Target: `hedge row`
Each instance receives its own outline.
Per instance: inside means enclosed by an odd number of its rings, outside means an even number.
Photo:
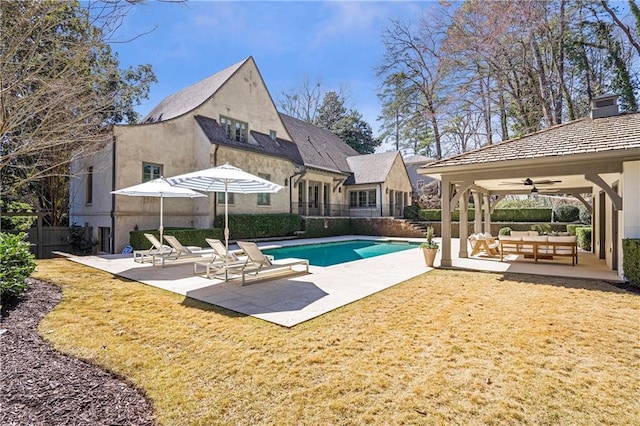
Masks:
[[[525,209],[495,209],[491,215],[491,220],[495,222],[551,222],[552,218],[552,209],[548,208],[527,208]],[[441,215],[442,211],[439,209],[428,209],[418,210],[409,206],[405,211],[405,217],[409,219],[413,219],[429,221],[441,221]],[[456,210],[451,213],[451,220],[455,222],[459,221],[460,215],[460,211]],[[468,209],[468,221],[475,221],[475,209]]]
[[[180,228],[164,229],[164,235],[171,235],[176,237],[180,243],[186,246],[190,246],[209,247],[204,239],[209,238],[218,239],[222,240],[224,238],[222,229],[214,228],[208,229]],[[159,232],[156,230],[139,230],[139,231],[130,231],[129,244],[133,249],[138,250],[150,249],[151,244],[143,234],[147,233],[153,234],[157,238],[159,238]]]
[[[624,275],[631,285],[640,287],[640,239],[622,239],[623,257],[623,265]]]
[[[296,231],[301,230],[301,226],[302,221],[300,216],[296,214],[235,214],[229,216],[229,225],[230,239],[262,238],[269,237],[277,237],[291,235]],[[224,215],[217,215],[214,221],[214,228],[224,228]]]

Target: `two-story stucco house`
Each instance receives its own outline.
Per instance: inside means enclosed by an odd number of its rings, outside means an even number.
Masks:
[[[72,223],[92,226],[101,252],[118,252],[128,244],[129,232],[134,229],[152,229],[158,226],[158,199],[110,195],[110,191],[130,186],[162,176],[167,177],[229,163],[246,171],[284,186],[277,194],[230,195],[229,213],[297,213],[306,216],[398,216],[410,201],[411,184],[403,161],[399,153],[360,155],[331,132],[278,112],[253,58],[249,57],[197,83],[167,97],[144,118],[141,124],[115,126],[113,133],[113,142],[89,161],[73,164],[74,170],[80,177],[71,182],[70,219]],[[164,205],[165,225],[204,228],[211,227],[225,200],[221,193],[198,199],[166,199]]]

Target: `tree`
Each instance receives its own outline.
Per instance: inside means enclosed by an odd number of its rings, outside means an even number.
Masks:
[[[603,93],[618,92],[623,110],[634,111],[638,108],[637,96],[640,85],[637,71],[639,51],[640,11],[635,0],[630,0],[628,5],[636,25],[631,25],[621,18],[613,2],[606,0],[593,1],[573,0],[491,2],[476,0],[468,0],[453,7],[429,6],[419,28],[393,20],[382,36],[386,51],[377,72],[382,79],[380,98],[383,104],[382,119],[385,139],[395,141],[397,149],[401,148],[403,128],[418,123],[412,117],[419,111],[433,133],[437,157],[449,152],[462,152],[482,144],[491,144],[496,137],[506,139],[582,117],[588,113],[590,100]]]
[[[316,83],[312,84],[305,78],[300,89],[295,90],[288,94],[284,93],[280,103],[281,109],[287,114],[325,129],[331,131],[361,154],[373,153],[382,142],[373,136],[371,126],[363,119],[361,114],[354,109],[347,109],[346,105],[345,88],[341,87],[339,91],[328,91],[323,93],[319,79]]]
[[[322,96],[321,82],[319,79],[313,82],[306,76],[299,88],[294,88],[288,93],[283,92],[278,103],[283,113],[307,122],[314,122],[316,118],[321,102]]]
[[[404,153],[418,154],[430,156],[435,154],[431,152],[434,146],[433,132],[423,114],[421,96],[420,92],[416,91],[403,73],[398,73],[387,76],[382,92],[378,96],[382,103],[382,115],[377,119],[382,121],[382,133],[379,139],[390,141],[395,145],[395,149]]]
[[[344,104],[344,98],[336,92],[328,91],[325,96],[322,103],[318,109],[318,113],[313,124],[330,131],[337,135],[342,140],[361,154],[366,154],[373,153],[377,147],[381,144],[381,141],[373,137],[371,126],[363,119],[361,114],[354,109],[347,110]]]
[[[433,134],[436,158],[442,158],[441,122],[444,106],[447,102],[447,63],[440,54],[441,48],[440,29],[436,21],[430,21],[425,19],[419,31],[414,31],[410,23],[399,21],[392,21],[390,27],[384,31],[382,37],[385,50],[382,63],[377,70],[377,75],[387,82],[391,82],[397,87],[404,87],[397,97],[393,97],[393,89],[386,111],[392,113],[384,118],[387,126],[396,120],[395,114],[402,110],[396,108],[404,107],[403,103],[407,98],[412,100],[417,104],[410,106],[410,111],[416,111],[429,125]]]
[[[318,109],[318,112],[315,118],[312,122],[316,125],[325,129],[332,130],[336,128],[338,122],[345,117],[347,110],[345,106],[345,102],[344,97],[333,91],[329,91],[325,95],[321,105]]]
[[[148,96],[149,85],[157,80],[149,65],[123,70],[118,69],[118,61],[108,45],[101,29],[92,25],[88,10],[82,7],[79,2],[37,1],[0,1],[0,183],[3,198],[27,199],[37,208],[52,208],[56,211],[50,221],[53,225],[61,223],[67,211],[69,164],[75,158],[92,155],[111,141],[111,125],[126,120],[133,123],[139,118],[132,107]]]
[[[378,139],[373,137],[372,127],[367,122],[363,120],[362,115],[354,109],[348,111],[345,115],[336,122],[332,129],[329,129],[360,154],[370,154],[375,152],[375,150],[382,142]]]

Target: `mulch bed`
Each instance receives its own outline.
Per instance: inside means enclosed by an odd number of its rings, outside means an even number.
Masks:
[[[13,304],[3,306],[0,329],[5,331],[0,333],[0,424],[5,425],[155,425],[151,404],[140,391],[116,376],[84,361],[64,355],[54,349],[40,337],[37,328],[39,321],[61,300],[61,292],[56,286],[44,282],[32,280],[28,291]]]

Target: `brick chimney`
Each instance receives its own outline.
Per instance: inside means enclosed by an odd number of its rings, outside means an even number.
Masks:
[[[606,94],[595,97],[591,101],[591,113],[590,115],[592,119],[604,118],[619,115],[619,109],[617,101],[619,96],[616,94]]]

